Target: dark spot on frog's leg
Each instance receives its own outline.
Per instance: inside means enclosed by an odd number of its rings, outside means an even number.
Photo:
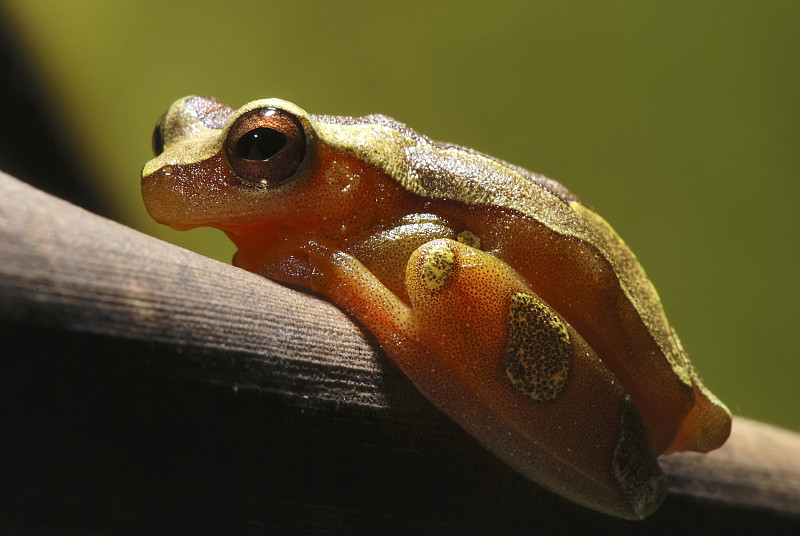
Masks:
[[[429,289],[433,290],[441,288],[449,279],[453,271],[455,263],[455,256],[453,252],[446,243],[442,242],[437,244],[429,250],[424,258],[422,269],[422,278],[425,284]]]
[[[570,337],[565,324],[547,305],[534,296],[517,292],[512,298],[509,317],[509,340],[505,365],[507,375],[514,387],[520,392],[538,401],[554,400],[566,385],[572,360]]]
[[[644,518],[655,510],[665,499],[667,491],[667,483],[653,453],[644,424],[630,397],[626,396],[623,402],[621,418],[620,436],[612,459],[612,473],[637,518]]]

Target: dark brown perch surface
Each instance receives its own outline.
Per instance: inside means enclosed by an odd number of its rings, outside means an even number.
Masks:
[[[737,417],[729,444],[710,455],[677,455],[661,459],[671,485],[670,497],[656,514],[642,522],[626,522],[591,512],[549,494],[505,467],[427,403],[346,315],[329,303],[160,241],[91,214],[0,173],[0,533],[119,534],[181,533],[348,534],[725,534],[800,534],[800,435]]]

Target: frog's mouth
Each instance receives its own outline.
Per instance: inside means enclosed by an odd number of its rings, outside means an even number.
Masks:
[[[231,169],[224,154],[216,154],[200,162],[167,164],[151,171],[149,164],[143,172],[141,184],[143,198],[146,209],[154,220],[178,230],[186,230],[198,227],[216,227],[226,232],[231,231],[236,232],[243,228],[262,227],[269,224],[269,215],[276,211],[270,200],[285,191],[278,187],[271,191],[242,181]],[[272,219],[284,221],[292,219],[285,214],[276,213]]]
[[[194,163],[175,161],[161,162],[158,157],[148,162],[142,173],[142,195],[146,208],[151,216],[158,222],[182,230],[212,224],[218,221],[222,215],[218,213],[220,206],[220,200],[225,198],[225,193],[230,187],[225,178],[226,164],[218,154]]]

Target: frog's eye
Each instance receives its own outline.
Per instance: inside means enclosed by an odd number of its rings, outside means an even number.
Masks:
[[[164,150],[164,135],[163,128],[167,113],[164,113],[158,120],[153,132],[152,137],[152,150],[155,156],[159,156]]]
[[[299,120],[293,115],[280,109],[268,107],[252,110],[236,120],[229,132],[226,144],[226,149],[229,163],[238,176],[246,182],[263,186],[274,186],[292,177],[304,159],[306,148],[305,132]]]

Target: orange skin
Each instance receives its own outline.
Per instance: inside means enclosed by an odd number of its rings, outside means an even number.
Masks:
[[[146,207],[156,220],[180,229],[210,225],[224,230],[238,247],[234,265],[279,281],[302,285],[328,297],[358,319],[424,395],[487,448],[519,472],[566,498],[607,514],[638,520],[655,510],[666,494],[666,483],[655,459],[659,454],[685,450],[708,451],[724,443],[730,431],[730,412],[702,384],[664,315],[659,299],[636,259],[607,223],[559,183],[463,148],[433,142],[382,115],[356,119],[309,115],[294,105],[278,100],[255,101],[236,111],[212,99],[190,97],[174,103],[157,129],[159,153],[144,169],[142,186]],[[266,128],[286,134],[277,143],[250,153],[253,131],[263,139]]]

